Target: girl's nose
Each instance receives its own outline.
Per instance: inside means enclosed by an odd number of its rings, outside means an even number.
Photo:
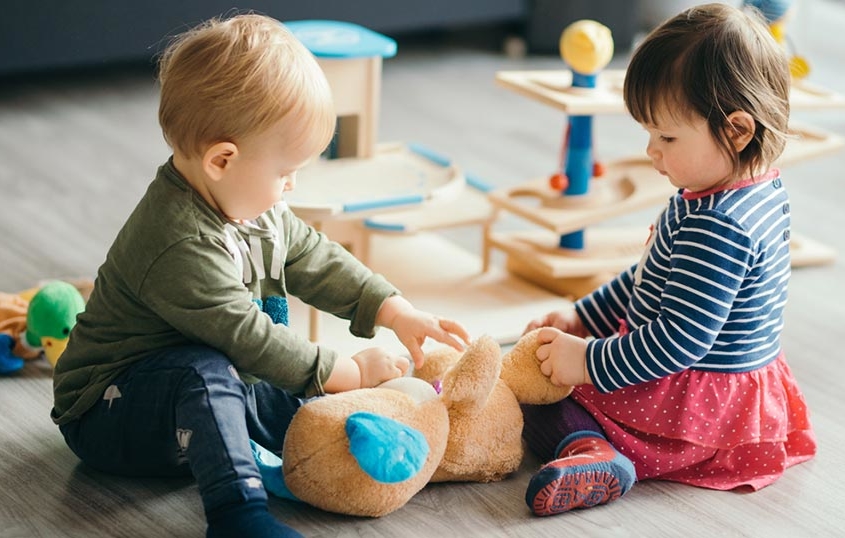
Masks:
[[[655,159],[658,155],[658,153],[654,145],[650,142],[647,145],[646,149],[646,153],[650,158]]]

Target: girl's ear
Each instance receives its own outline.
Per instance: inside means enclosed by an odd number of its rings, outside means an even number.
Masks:
[[[737,153],[742,152],[754,136],[756,126],[753,118],[749,113],[739,110],[728,115],[725,129],[727,137],[731,142]]]
[[[215,181],[222,179],[227,170],[231,167],[232,162],[238,155],[238,148],[233,142],[219,142],[209,147],[203,155],[202,164],[203,169],[209,178]]]

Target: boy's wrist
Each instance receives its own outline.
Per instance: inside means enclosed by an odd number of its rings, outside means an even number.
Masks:
[[[339,357],[336,361],[333,369],[324,385],[324,389],[326,393],[333,393],[356,389],[362,387],[362,382],[363,372],[359,363],[353,357]]]
[[[385,328],[392,329],[395,323],[396,318],[404,312],[415,310],[409,301],[399,294],[389,296],[384,300],[377,313],[376,320],[377,325]]]

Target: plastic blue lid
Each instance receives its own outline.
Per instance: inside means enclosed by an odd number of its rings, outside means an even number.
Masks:
[[[349,22],[326,20],[303,20],[284,22],[284,24],[316,57],[333,58],[354,58],[380,56],[384,58],[393,57],[396,53],[397,47],[396,42],[392,39],[362,26]]]

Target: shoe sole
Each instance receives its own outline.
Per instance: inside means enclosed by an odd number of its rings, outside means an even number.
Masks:
[[[567,473],[551,481],[534,496],[532,504],[532,511],[539,516],[554,515],[574,509],[591,507],[614,500],[621,495],[621,489],[618,479],[611,473],[604,471],[584,471],[575,473]]]

